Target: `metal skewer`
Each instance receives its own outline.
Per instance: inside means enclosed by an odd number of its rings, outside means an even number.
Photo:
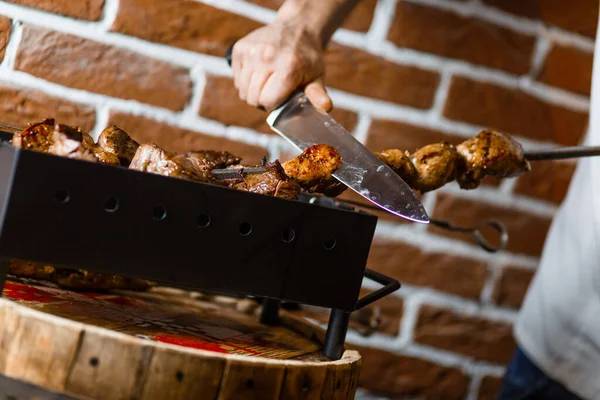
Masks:
[[[575,146],[571,147],[561,147],[526,151],[524,154],[525,158],[529,161],[556,160],[561,159],[579,158],[583,157],[600,156],[600,146]]]

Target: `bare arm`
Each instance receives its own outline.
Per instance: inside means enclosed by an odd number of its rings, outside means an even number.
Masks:
[[[302,87],[313,104],[327,111],[332,110],[333,104],[324,87],[323,79],[325,70],[324,61],[324,51],[332,36],[359,0],[287,0],[278,11],[276,19],[270,24],[256,30],[237,42],[233,50],[233,61],[234,81],[241,99],[253,106],[261,106],[269,110],[276,108],[297,88]]]

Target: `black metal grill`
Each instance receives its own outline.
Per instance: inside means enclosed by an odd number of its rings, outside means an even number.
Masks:
[[[398,289],[399,282],[365,268],[377,221],[376,216],[348,208],[340,209],[302,201],[281,199],[208,184],[194,182],[24,150],[2,143],[0,150],[0,290],[2,286],[10,258],[152,280],[165,285],[201,290],[212,290],[235,295],[248,295],[268,299],[263,308],[263,322],[276,322],[278,301],[283,301],[318,306],[332,309],[324,352],[326,356],[337,359],[341,356],[350,313]],[[358,296],[364,276],[386,285],[383,289],[362,299]]]

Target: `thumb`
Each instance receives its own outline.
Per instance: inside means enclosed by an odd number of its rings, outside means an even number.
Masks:
[[[306,85],[304,92],[312,104],[326,112],[330,112],[333,108],[333,103],[326,90],[323,82],[322,77]]]

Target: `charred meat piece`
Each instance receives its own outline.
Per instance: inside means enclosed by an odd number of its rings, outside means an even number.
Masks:
[[[104,129],[100,135],[97,144],[102,150],[115,156],[119,159],[120,164],[127,167],[132,161],[140,145],[127,134],[126,132],[115,126],[111,126]]]
[[[342,159],[338,152],[330,145],[321,144],[312,146],[307,149],[299,156],[282,164],[285,174],[290,177],[304,190],[311,193],[315,192],[330,195],[334,193],[340,194],[346,187],[338,182],[332,175],[342,164]]]
[[[416,169],[417,173],[416,177],[412,183],[413,188],[423,193],[437,189],[454,180],[456,168],[462,161],[454,146],[447,143],[428,144],[411,155],[411,159]]]
[[[480,181],[487,175],[499,178],[513,177],[525,172],[530,171],[530,166],[528,162],[525,158],[522,146],[510,136],[501,133],[493,130],[484,130],[474,137],[458,145],[457,150],[463,159],[465,164],[460,174],[456,178],[461,188],[466,189],[470,189],[478,186]]]
[[[239,164],[242,158],[237,157],[226,151],[217,151],[205,150],[203,151],[192,151],[185,153],[186,158],[196,166],[199,170],[208,171],[215,169],[220,169]]]
[[[280,163],[277,161],[263,165],[265,172],[258,174],[252,174],[244,175],[239,182],[232,183],[230,186],[236,189],[265,195],[287,199],[297,199],[301,188],[295,180],[289,179]]]
[[[153,144],[145,144],[139,147],[129,167],[131,169],[162,175],[202,182],[209,182],[213,180],[209,172],[197,168],[196,165],[183,155],[176,155],[165,151]]]
[[[380,153],[374,153],[378,158],[386,164],[404,180],[408,185],[412,186],[417,176],[417,171],[407,152],[403,152],[402,150],[392,149],[385,150]]]
[[[129,290],[145,290],[155,285],[151,282],[140,279],[136,279],[115,275],[93,272],[77,269],[58,268],[53,266],[40,263],[35,263],[16,260],[11,260],[9,266],[9,273],[17,276],[40,280],[44,280],[55,283],[62,287],[78,290],[91,290],[89,289],[112,290],[122,289]]]
[[[52,136],[55,126],[55,119],[47,119],[37,123],[31,124],[21,132],[14,134],[10,144],[16,147],[40,152],[47,153],[52,143]]]

